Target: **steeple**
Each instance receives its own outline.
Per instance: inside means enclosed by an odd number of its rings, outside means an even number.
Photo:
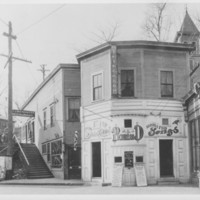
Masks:
[[[180,29],[180,31],[178,31],[176,35],[175,40],[174,42],[185,43],[185,42],[190,43],[194,42],[197,38],[198,37],[200,36],[200,33],[196,26],[192,20],[189,14],[188,13],[187,7],[186,6],[186,11],[184,19],[182,25]]]

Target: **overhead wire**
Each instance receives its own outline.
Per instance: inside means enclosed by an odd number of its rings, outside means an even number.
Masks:
[[[56,12],[61,9],[66,5],[64,4],[62,4],[62,5],[52,11],[46,15],[42,17],[42,18],[31,24],[16,34],[17,35],[19,35],[23,33],[28,30],[34,26],[38,24],[42,21],[44,20]]]
[[[26,64],[30,73],[36,84],[38,84],[38,83],[34,75],[34,72],[33,74],[30,68],[30,64],[29,66],[26,62]],[[20,53],[23,59],[25,59],[24,55],[20,46],[17,40],[15,40],[16,43]]]
[[[0,20],[4,25],[8,26],[8,25],[4,20],[0,18]]]

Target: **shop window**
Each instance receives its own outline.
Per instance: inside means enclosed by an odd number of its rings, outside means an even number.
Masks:
[[[56,140],[58,141],[51,142],[51,159],[52,167],[55,168],[61,168],[62,164],[61,153],[62,155],[62,140]]]
[[[161,97],[173,97],[173,72],[171,71],[161,71],[160,74],[161,72],[160,76],[161,78],[160,77],[161,91]]]
[[[169,119],[167,118],[162,118],[162,125],[169,125]]]
[[[46,113],[47,115],[46,110],[45,108],[43,111],[43,127],[45,131],[47,129],[46,118]]]
[[[103,88],[102,83],[102,73],[98,73],[100,74],[93,75],[93,101],[100,100],[102,99],[102,86]]]
[[[114,162],[117,163],[122,163],[122,157],[118,156],[119,157],[114,157]]]
[[[121,96],[124,97],[133,97],[134,95],[134,70],[121,70]]]
[[[136,156],[136,163],[143,163],[143,156]]]
[[[52,128],[55,124],[55,104],[52,104],[50,107],[50,125]]]
[[[44,144],[42,146],[42,154],[46,154],[47,152],[47,146],[48,145]]]
[[[71,121],[80,121],[80,98],[69,98],[68,101],[68,120]]]
[[[131,128],[132,126],[132,120],[130,119],[125,119],[124,122],[124,127],[127,128]]]

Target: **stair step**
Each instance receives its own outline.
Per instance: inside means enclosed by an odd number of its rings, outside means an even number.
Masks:
[[[43,174],[41,173],[46,174],[51,174],[51,172],[49,171],[29,171],[28,174]]]
[[[52,175],[50,176],[31,176],[27,178],[30,179],[39,179],[50,178],[54,178],[54,176]]]
[[[162,179],[158,180],[158,185],[178,185],[179,184],[179,180],[174,178],[160,178]]]
[[[21,144],[23,150],[30,164],[28,168],[27,177],[27,178],[31,179],[42,178],[52,178],[54,177],[51,172],[47,166],[46,162],[44,161],[42,156],[40,152],[35,144]]]

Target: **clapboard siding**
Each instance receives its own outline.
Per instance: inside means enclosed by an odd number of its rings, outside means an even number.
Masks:
[[[150,98],[160,98],[160,70],[172,70],[174,75],[174,98],[179,99],[183,97],[188,91],[189,87],[189,74],[187,68],[186,53],[164,51],[152,50],[145,50],[144,53],[144,89],[145,97]]]
[[[119,49],[118,52],[117,57],[118,55],[118,66],[119,70],[122,69],[132,68],[136,70],[135,73],[136,80],[135,84],[136,88],[135,96],[138,97],[142,97],[142,76],[141,59],[141,50],[135,49]]]
[[[62,111],[63,107],[63,101],[62,97],[63,93],[62,86],[62,74],[60,69],[46,84],[44,88],[43,86],[37,95],[29,102],[29,103],[25,108],[25,110],[28,110],[35,111],[35,143],[39,148],[41,151],[41,143],[55,138],[55,133],[57,133],[61,138],[63,135],[63,127],[62,123],[63,117]],[[55,108],[55,113],[56,119],[55,126],[51,128],[50,127],[50,109],[49,105],[53,103],[57,98],[57,102]],[[47,113],[47,130],[44,130],[43,125],[43,110],[46,109]],[[48,130],[48,135],[47,133]]]
[[[111,98],[111,86],[110,61],[110,52],[109,50],[89,58],[81,62],[81,77],[82,85],[81,90],[82,102],[82,106],[86,106],[92,103],[92,75],[99,72],[103,72],[103,86],[104,84],[103,93],[104,100],[107,100]]]
[[[67,96],[80,96],[80,71],[76,69],[72,70],[74,69],[69,70],[71,69],[63,69],[64,77],[64,94]]]

